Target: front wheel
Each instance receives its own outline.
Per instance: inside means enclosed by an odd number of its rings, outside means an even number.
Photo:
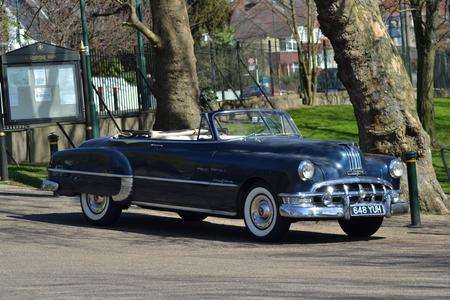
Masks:
[[[111,197],[104,196],[100,196],[88,194],[81,194],[80,199],[82,210],[84,216],[88,222],[94,225],[102,226],[106,226],[111,225],[117,221],[121,214],[122,208],[113,201]]]
[[[341,228],[348,236],[352,237],[363,238],[367,238],[371,236],[376,233],[381,226],[383,221],[383,217],[367,217],[365,218],[352,218],[349,220],[341,219],[338,221]]]
[[[245,198],[244,207],[244,219],[247,230],[253,238],[263,241],[275,241],[280,239],[289,230],[290,222],[279,215],[279,211],[277,202],[274,196],[268,187],[262,184],[251,187]]]

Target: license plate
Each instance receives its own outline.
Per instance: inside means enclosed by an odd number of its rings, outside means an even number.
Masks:
[[[383,205],[381,204],[358,204],[354,205],[350,205],[350,212],[351,216],[384,216],[385,214],[385,210]]]

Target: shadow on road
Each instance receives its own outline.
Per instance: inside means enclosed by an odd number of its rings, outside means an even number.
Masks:
[[[188,238],[228,242],[249,243],[256,243],[247,234],[244,227],[235,225],[211,223],[207,220],[202,222],[187,222],[175,217],[158,216],[128,212],[123,213],[117,224],[106,229],[161,237],[184,238]],[[301,231],[291,230],[283,240],[278,243],[285,244],[311,244],[334,243],[357,241],[344,235],[306,231]],[[51,213],[47,214],[31,214],[10,216],[8,217],[24,220],[69,226],[84,227],[93,227],[85,221],[80,213]],[[382,237],[373,237],[369,240],[382,239]]]
[[[34,193],[20,192],[0,192],[0,196],[17,197],[31,197],[44,198],[48,198],[52,196],[48,193],[40,193],[32,192]]]

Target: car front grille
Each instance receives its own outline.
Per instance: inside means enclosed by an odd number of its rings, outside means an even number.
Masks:
[[[323,204],[323,197],[328,193],[332,198],[333,204],[343,204],[345,199],[348,198],[349,204],[373,202],[374,203],[382,203],[387,195],[392,192],[392,186],[387,182],[380,180],[367,180],[358,178],[338,181],[324,182],[314,188],[313,187],[314,199],[314,203],[319,205]]]

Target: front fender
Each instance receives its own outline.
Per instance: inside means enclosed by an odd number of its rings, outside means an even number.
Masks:
[[[130,195],[132,190],[133,180],[133,174],[131,166],[127,158],[121,153],[113,149],[101,148],[79,148],[61,151],[54,154],[48,167],[49,180],[58,183],[58,187],[57,194],[71,196],[85,193],[103,196],[111,196],[116,201],[125,201]]]
[[[396,178],[392,178],[389,171],[389,166],[391,161],[396,158],[392,156],[376,154],[365,154],[365,166],[366,175],[369,176],[383,179],[391,182],[395,189],[399,189],[400,179]]]

